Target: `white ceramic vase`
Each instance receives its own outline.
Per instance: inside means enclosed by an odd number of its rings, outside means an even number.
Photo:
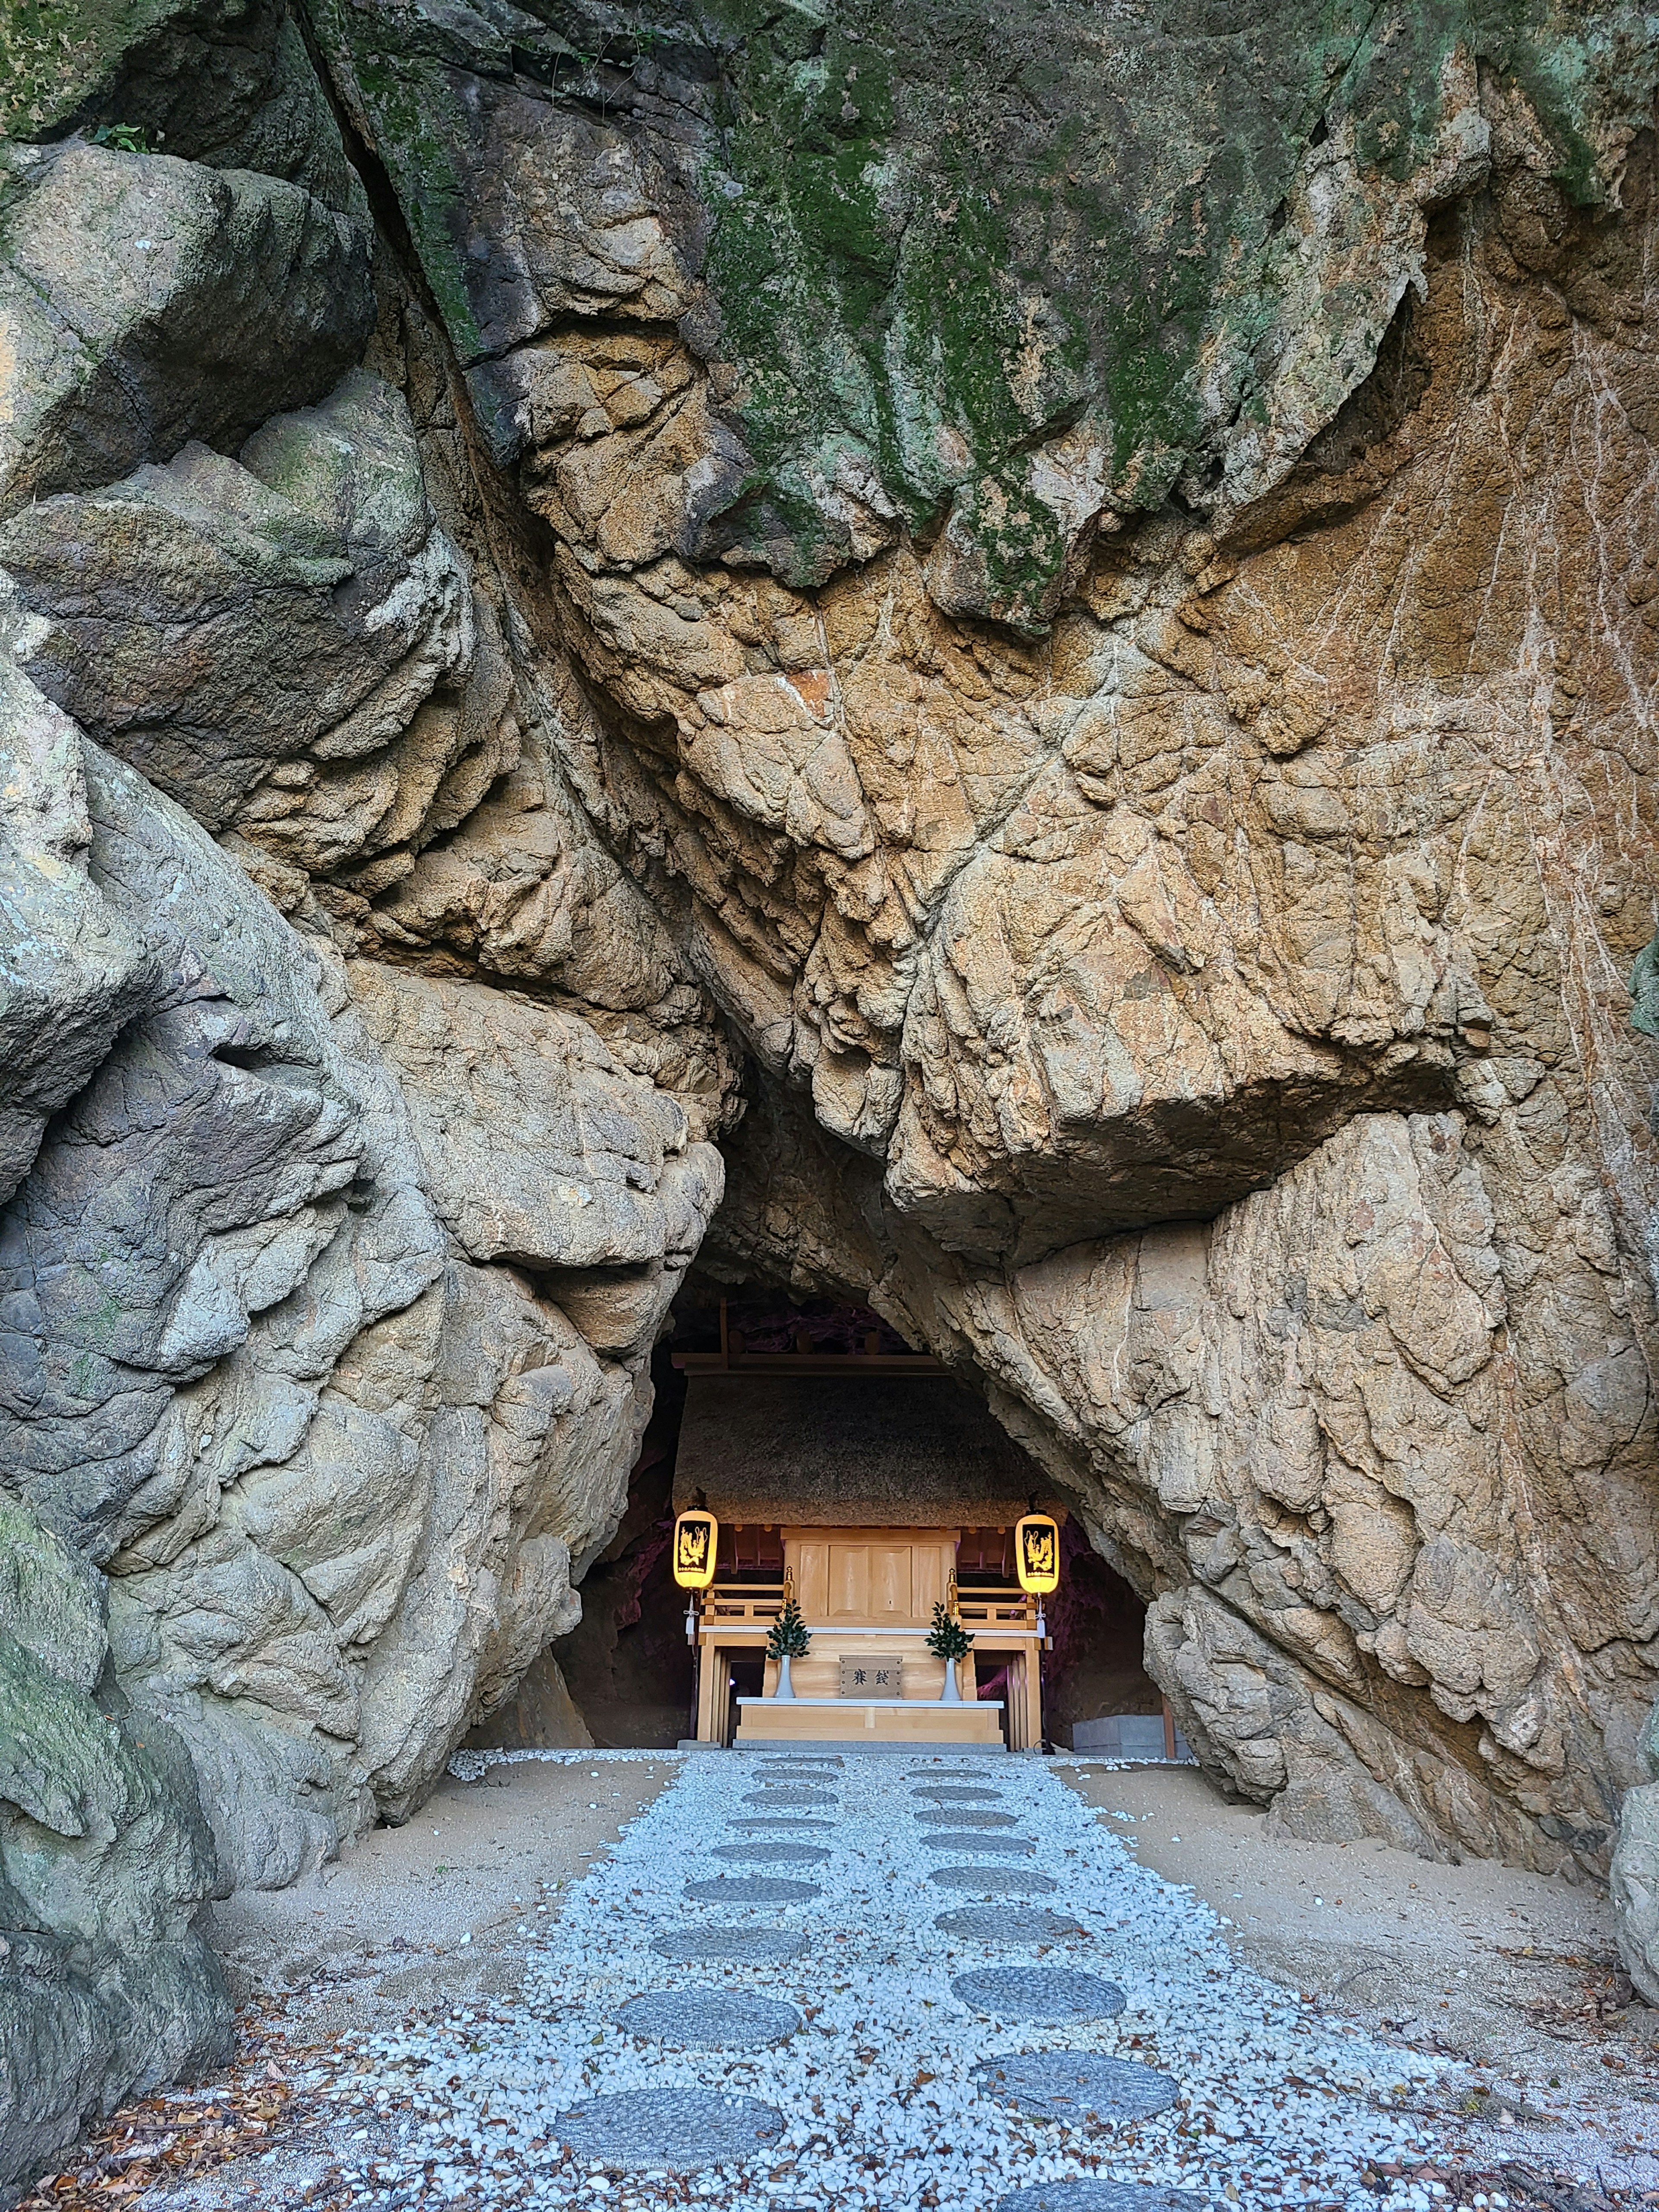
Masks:
[[[946,1660],[944,1686],[942,1692],[942,1702],[952,1703],[963,1701],[957,1682],[957,1661],[952,1657]]]
[[[779,1699],[793,1701],[794,1697],[791,1675],[792,1655],[785,1654],[779,1660],[779,1670],[775,1696]]]

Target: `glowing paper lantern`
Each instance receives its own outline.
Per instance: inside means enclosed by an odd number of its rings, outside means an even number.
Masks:
[[[689,1590],[706,1590],[714,1579],[718,1525],[714,1515],[700,1510],[682,1513],[675,1522],[672,1547],[673,1578],[679,1586]]]
[[[1015,1559],[1018,1585],[1028,1594],[1041,1596],[1051,1594],[1057,1589],[1060,1578],[1059,1528],[1055,1521],[1048,1516],[1033,1514],[1022,1517],[1015,1528]]]

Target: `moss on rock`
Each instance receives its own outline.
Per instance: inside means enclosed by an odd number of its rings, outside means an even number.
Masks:
[[[744,476],[707,549],[810,585],[904,532],[927,539],[952,518],[959,600],[976,574],[979,611],[1039,628],[1078,544],[1077,500],[1046,488],[1045,449],[1084,425],[1093,451],[1094,513],[1157,507],[1176,483],[1199,505],[1231,477],[1258,492],[1279,449],[1303,445],[1364,374],[1413,267],[1421,232],[1395,215],[1479,182],[1487,125],[1467,99],[1480,71],[1525,108],[1559,185],[1581,202],[1603,197],[1654,81],[1635,11],[1621,5],[1567,13],[1543,0],[1407,0],[1380,12],[1340,0],[1169,6],[1126,22],[1067,0],[1042,0],[1017,15],[981,0],[917,11],[889,0],[717,1],[622,12],[589,0],[543,0],[507,33],[471,10],[414,11],[316,0],[314,19],[341,82],[393,182],[433,290],[464,358],[485,353],[502,275],[465,213],[490,180],[492,114],[529,99],[584,120],[685,188],[696,213],[678,215],[678,245],[709,291],[687,329],[722,373],[721,394],[756,466]]]

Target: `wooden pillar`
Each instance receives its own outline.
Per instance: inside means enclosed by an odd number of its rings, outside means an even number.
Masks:
[[[1005,1692],[1008,1749],[1012,1753],[1026,1748],[1026,1676],[1029,1662],[1026,1651],[1022,1650],[1010,1657]]]
[[[719,1740],[716,1731],[718,1716],[723,1720],[723,1709],[716,1701],[722,1669],[721,1656],[717,1646],[708,1642],[700,1650],[698,1716],[696,1735],[699,1741],[712,1742]]]
[[[1041,1674],[1041,1644],[1035,1640],[1028,1644],[1023,1688],[1024,1709],[1023,1733],[1025,1740],[1022,1747],[1040,1751],[1043,1735]]]

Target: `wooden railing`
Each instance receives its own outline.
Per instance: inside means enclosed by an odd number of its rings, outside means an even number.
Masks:
[[[702,1611],[704,1626],[769,1626],[781,1613],[784,1601],[783,1584],[714,1584],[706,1595]],[[1036,1601],[1012,1585],[959,1592],[958,1618],[970,1633],[1001,1627],[1036,1632]],[[858,1624],[843,1624],[853,1633]],[[834,1632],[820,1623],[823,1632]]]
[[[977,1626],[1000,1626],[1036,1631],[1036,1601],[1015,1585],[959,1590],[958,1615],[964,1627],[971,1632]]]
[[[718,1621],[725,1625],[770,1624],[781,1613],[784,1601],[782,1583],[774,1584],[713,1585],[706,1595],[702,1613],[705,1625]]]

